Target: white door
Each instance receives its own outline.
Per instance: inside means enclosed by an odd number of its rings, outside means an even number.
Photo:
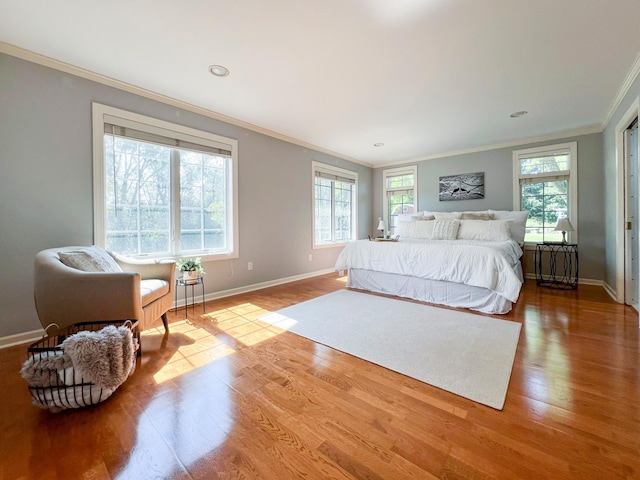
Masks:
[[[626,192],[625,205],[625,219],[626,223],[625,242],[625,303],[632,306],[637,310],[640,295],[638,278],[639,272],[639,252],[640,248],[639,225],[639,198],[638,153],[638,120],[636,119],[633,125],[624,132],[625,176],[625,188]]]

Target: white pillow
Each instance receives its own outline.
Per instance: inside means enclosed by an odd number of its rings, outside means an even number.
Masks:
[[[495,241],[505,241],[510,239],[509,224],[507,221],[499,220],[469,220],[463,219],[460,222],[457,238],[460,239],[474,240]]]
[[[408,238],[431,239],[435,221],[431,220],[413,220],[415,221],[403,222],[398,222],[396,232],[401,238]]]
[[[503,220],[511,222],[510,230],[511,238],[515,241],[520,244],[524,243],[525,230],[526,222],[530,211],[500,211],[488,210],[489,213],[494,213],[494,220]]]
[[[70,267],[87,272],[121,272],[122,270],[113,257],[105,250],[95,245],[90,247],[83,247],[76,250],[57,252],[62,263]]]
[[[419,220],[423,219],[423,217],[422,213],[418,212],[419,213],[403,214],[398,214],[397,217],[397,221],[400,222],[400,221],[407,222],[415,220]]]
[[[457,235],[460,224],[460,220],[456,219],[436,219],[434,222],[432,237],[432,239],[441,240],[452,240],[457,238]]]

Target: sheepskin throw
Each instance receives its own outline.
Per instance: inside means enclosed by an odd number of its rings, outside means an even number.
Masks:
[[[77,408],[96,404],[105,400],[128,378],[135,369],[138,344],[130,328],[110,325],[98,331],[81,331],[70,336],[61,344],[54,347],[36,349],[22,367],[21,374],[29,385],[34,404],[54,412],[70,408]]]
[[[116,388],[126,380],[135,368],[135,359],[136,347],[131,330],[126,327],[117,327],[110,325],[98,331],[82,331],[67,338],[62,344],[63,350],[71,359],[76,375],[80,375],[85,382],[90,382],[98,386],[109,388]]]
[[[72,366],[70,357],[59,350],[52,350],[39,353],[25,361],[21,370],[22,377],[27,381],[30,386],[45,387],[57,386],[60,384],[59,373]]]

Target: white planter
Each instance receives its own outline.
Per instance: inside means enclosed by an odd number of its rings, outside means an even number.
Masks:
[[[183,271],[182,274],[182,279],[186,282],[196,282],[198,278],[198,272],[196,271]]]

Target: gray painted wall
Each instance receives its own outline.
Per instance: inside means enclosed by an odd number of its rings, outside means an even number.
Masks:
[[[209,293],[331,269],[341,248],[312,249],[312,192],[311,161],[315,160],[355,171],[359,174],[358,233],[363,238],[371,231],[372,189],[372,169],[216,120],[0,53],[0,262],[3,266],[0,278],[0,337],[31,331],[41,327],[34,308],[32,271],[34,255],[41,249],[65,245],[91,245],[93,241],[91,102],[97,102],[237,139],[239,143],[239,216],[240,258],[206,263],[205,291]],[[248,261],[253,261],[254,271],[247,271]]]
[[[496,210],[513,210],[513,151],[543,145],[576,141],[578,146],[578,207],[580,278],[603,280],[605,273],[605,263],[604,259],[605,245],[603,193],[604,187],[602,175],[603,159],[602,134],[597,133],[575,137],[565,138],[548,142],[542,142],[417,162],[418,170],[418,210],[447,211],[483,210],[490,208]],[[485,199],[460,201],[438,201],[438,182],[440,176],[477,172],[485,172]],[[382,168],[377,168],[374,173],[374,210],[372,222],[382,215],[383,204],[382,193]],[[532,251],[528,251],[526,265],[529,272],[533,272]]]
[[[30,331],[40,327],[33,304],[32,264],[35,253],[44,248],[67,245],[88,245],[93,243],[91,105],[93,101],[238,139],[239,147],[240,259],[207,263],[206,293],[236,288],[332,268],[340,248],[312,249],[311,214],[311,160],[357,171],[359,175],[358,236],[363,239],[371,232],[382,214],[382,168],[372,169],[232,125],[9,56],[0,54],[0,252],[3,268],[0,278],[0,337]],[[615,287],[615,143],[613,127],[640,92],[640,80],[636,80],[604,133],[562,139],[544,143],[578,142],[578,183],[581,277],[602,280]],[[543,144],[539,143],[418,162],[419,210],[455,210],[512,209],[512,150]],[[443,175],[484,171],[485,175],[485,199],[474,201],[438,202],[438,178]],[[247,271],[247,261],[254,262],[254,271]]]
[[[618,232],[616,224],[616,206],[618,193],[617,188],[617,179],[618,175],[616,153],[616,127],[633,103],[640,95],[640,77],[637,77],[609,121],[603,133],[604,181],[603,187],[605,212],[604,216],[606,233],[605,240],[606,267],[605,282],[612,290],[616,292],[616,262],[617,248],[616,243],[618,234],[623,236],[624,232]]]

